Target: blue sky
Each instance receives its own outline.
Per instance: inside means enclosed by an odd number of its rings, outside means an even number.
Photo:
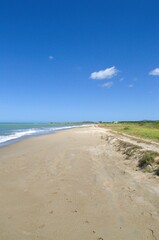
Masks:
[[[159,119],[159,16],[158,12],[159,6],[159,0],[129,0],[38,0],[0,0],[0,121],[26,121],[78,121],[91,120],[96,121],[100,120],[105,121],[155,119]]]

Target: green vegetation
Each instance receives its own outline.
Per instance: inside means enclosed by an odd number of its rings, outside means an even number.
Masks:
[[[159,167],[157,162],[156,161],[156,157],[159,157],[159,153],[150,151],[146,151],[148,152],[144,152],[144,153],[140,159],[139,159],[138,163],[138,167],[139,167],[146,172],[154,173],[155,175],[159,176]]]
[[[140,167],[142,169],[146,168],[148,165],[152,165],[154,162],[155,157],[159,155],[157,154],[159,153],[148,151],[147,152],[146,151],[140,159],[138,163],[138,167]]]
[[[143,121],[139,122],[126,122],[108,123],[103,123],[98,125],[101,127],[110,128],[110,129],[123,133],[131,135],[136,136],[143,138],[149,139],[157,141],[159,141],[159,121]]]

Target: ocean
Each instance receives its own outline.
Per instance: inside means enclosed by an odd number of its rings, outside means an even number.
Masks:
[[[29,137],[47,134],[49,134],[57,131],[64,130],[76,127],[83,126],[85,126],[80,123],[0,123],[0,147],[3,146],[22,140]]]

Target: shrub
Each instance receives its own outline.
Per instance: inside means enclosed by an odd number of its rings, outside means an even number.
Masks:
[[[129,127],[124,127],[123,130],[129,130],[131,128]]]
[[[157,153],[153,152],[148,152],[144,153],[144,154],[141,158],[138,163],[138,167],[142,168],[142,169],[148,166],[149,165],[151,165],[154,161],[154,159],[157,155]]]

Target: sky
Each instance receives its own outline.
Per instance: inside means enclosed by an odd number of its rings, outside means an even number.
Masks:
[[[37,122],[60,121],[107,121],[159,119],[159,0],[58,0],[0,0],[0,122]]]

